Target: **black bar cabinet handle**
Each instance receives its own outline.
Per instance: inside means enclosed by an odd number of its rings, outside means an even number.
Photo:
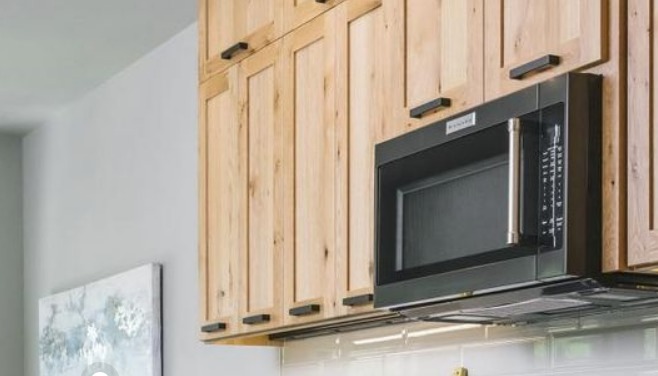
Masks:
[[[556,55],[549,54],[544,56],[517,67],[510,70],[509,75],[510,79],[522,79],[528,74],[533,72],[537,72],[556,66],[560,64],[560,57]]]
[[[226,324],[221,322],[217,322],[219,323],[216,323],[205,325],[201,327],[201,331],[205,333],[210,333],[222,331],[226,330]]]
[[[372,303],[374,299],[374,295],[372,294],[363,294],[365,295],[361,295],[344,298],[342,302],[344,306],[348,306],[350,307],[366,305]]]
[[[231,60],[236,53],[247,50],[249,47],[248,43],[244,42],[239,42],[225,50],[221,53],[221,58],[225,60]]]
[[[327,0],[315,0],[316,3],[321,3],[323,4],[327,2]]]
[[[243,318],[242,322],[247,325],[251,325],[265,323],[270,322],[271,318],[269,314],[258,314],[260,315],[256,315]]]
[[[320,312],[320,305],[316,304],[311,304],[307,305],[293,308],[289,310],[289,314],[292,316],[303,316],[318,313]]]
[[[451,107],[451,99],[443,97],[438,98],[431,101],[421,105],[410,110],[410,117],[418,119],[422,118],[425,115],[431,112],[434,112],[444,108]]]

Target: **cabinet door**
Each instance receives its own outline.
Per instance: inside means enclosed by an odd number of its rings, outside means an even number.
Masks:
[[[391,93],[400,111],[400,120],[413,128],[421,126],[483,102],[483,0],[452,0],[432,1],[398,0],[384,2],[384,6],[391,9],[386,11],[392,32],[388,41],[393,44],[395,52],[391,57],[394,65],[390,74],[392,79],[396,81],[395,91]]]
[[[238,291],[239,265],[239,254],[246,250],[247,234],[247,197],[246,193],[247,137],[246,129],[239,123],[238,92],[238,70],[236,66],[204,83],[200,88],[200,126],[199,130],[200,192],[200,267],[201,315],[202,327],[211,324],[219,325],[214,328],[204,328],[212,333],[204,333],[202,339],[209,339],[237,333],[239,327],[237,317],[240,298]]]
[[[243,333],[258,331],[282,325],[282,290],[283,254],[292,244],[293,187],[292,170],[292,131],[290,126],[282,121],[282,111],[280,106],[281,76],[280,42],[275,42],[240,63],[240,98],[241,122],[248,135],[247,196],[248,240],[246,250],[241,254],[240,315]]]
[[[607,15],[607,7],[604,0],[486,0],[485,5],[485,41],[484,46],[486,55],[485,70],[485,95],[488,100],[562,73],[582,68],[600,62],[606,58],[607,36],[605,35]],[[519,77],[511,78],[512,73]]]
[[[282,0],[200,0],[199,15],[200,49],[200,74],[202,80],[214,73],[222,71],[231,65],[236,63],[255,51],[263,47],[282,35]],[[226,52],[225,57],[221,55]]]
[[[374,274],[374,145],[387,137],[390,130],[398,128],[391,116],[392,108],[387,101],[390,87],[386,74],[388,67],[385,63],[387,59],[386,41],[388,36],[384,31],[384,11],[380,0],[349,0],[336,8],[337,28],[337,96],[338,172],[336,179],[338,229],[337,234],[337,302],[339,315],[347,315],[372,311],[372,301]]]
[[[331,8],[345,0],[283,0],[285,29],[289,31],[293,30]]]
[[[658,263],[658,202],[656,198],[658,194],[658,163],[656,148],[658,131],[658,120],[653,109],[658,107],[658,84],[655,79],[656,72],[656,51],[658,51],[658,38],[654,26],[658,20],[658,6],[652,0],[629,0],[628,5],[629,26],[628,43],[628,125],[627,129],[628,147],[628,265],[632,267],[642,267]]]
[[[334,14],[330,11],[298,29],[284,38],[285,79],[286,89],[283,104],[286,108],[285,123],[294,129],[294,185],[295,205],[294,246],[287,249],[285,265],[285,311],[287,324],[296,324],[332,317],[334,313],[335,249],[335,213],[336,139],[334,113],[334,60]]]

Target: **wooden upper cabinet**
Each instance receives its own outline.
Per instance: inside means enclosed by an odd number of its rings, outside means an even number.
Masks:
[[[333,288],[335,282],[336,228],[335,201],[336,155],[334,74],[335,48],[334,44],[335,24],[332,12],[328,12],[301,27],[285,37],[283,43],[285,72],[283,105],[285,109],[284,123],[293,129],[294,137],[293,147],[294,151],[294,247],[287,248],[285,259],[285,312],[287,324],[296,324],[333,317],[335,300]]]
[[[399,122],[408,124],[414,128],[481,103],[483,98],[483,0],[448,0],[436,1],[397,0],[383,2],[386,9],[386,21],[390,34],[387,40],[392,48],[390,78],[394,83],[393,102],[400,112]]]
[[[658,6],[651,0],[628,0],[628,55],[628,125],[627,130],[628,170],[628,265],[632,267],[645,267],[658,264],[658,189],[658,152],[656,148],[658,129],[658,120],[654,110],[658,105],[658,83],[655,78],[657,73],[656,52],[658,48],[658,36],[654,27],[658,19]]]
[[[292,132],[291,127],[284,123],[281,102],[281,88],[282,68],[280,56],[280,42],[275,42],[240,63],[240,107],[241,124],[248,136],[247,147],[248,153],[246,170],[247,218],[248,233],[246,246],[241,253],[240,304],[241,333],[265,330],[282,325],[283,256],[287,248],[293,246],[293,215]]]
[[[199,0],[199,22],[200,44],[199,52],[200,72],[200,80],[204,80],[214,73],[220,72],[280,37],[283,33],[283,0]]]
[[[340,316],[373,311],[372,301],[374,274],[374,145],[386,138],[391,129],[398,129],[397,124],[392,124],[392,107],[387,102],[390,89],[386,74],[388,68],[386,42],[388,36],[384,31],[384,11],[380,0],[351,0],[336,7],[337,31],[337,149],[338,172],[336,177],[337,209],[337,303]]]
[[[280,101],[282,84],[281,43],[275,42],[202,84],[200,90],[200,261],[202,327],[213,331],[202,336],[207,340],[255,332],[280,327],[283,323],[283,256],[287,248],[293,246],[293,199],[292,130],[284,125]]]
[[[208,329],[213,333],[204,334],[204,339],[238,333],[238,308],[241,300],[238,287],[240,275],[239,268],[240,253],[246,250],[247,236],[247,187],[246,183],[247,149],[247,137],[246,128],[241,125],[239,120],[238,91],[239,72],[236,66],[204,83],[200,88],[200,104],[199,108],[200,126],[199,131],[200,219],[200,266],[201,320],[202,325],[215,324],[216,328]]]
[[[284,16],[283,14],[285,29],[289,31],[293,30],[345,0],[282,0],[283,2]]]
[[[200,162],[200,247],[201,325],[214,332],[201,335],[203,340],[267,334],[286,326],[305,325],[352,315],[376,315],[370,300],[374,282],[374,150],[377,143],[565,71],[603,68],[608,46],[605,22],[609,18],[607,0],[238,0],[200,0],[200,6]],[[658,263],[658,243],[655,169],[653,108],[656,95],[652,62],[654,4],[648,0],[629,0],[630,106],[628,139],[629,203],[629,265],[640,267]],[[511,80],[509,71],[550,54],[559,57],[559,65]],[[622,77],[618,74],[605,82],[607,92],[618,90]],[[606,122],[622,111],[621,99],[616,106],[606,106]],[[619,186],[619,174],[603,174]],[[222,59],[220,54],[236,46],[229,59]],[[608,78],[616,74],[604,71]]]
[[[601,0],[485,0],[485,96],[488,100],[544,80],[562,73],[579,69],[596,64],[606,59],[607,47],[606,23],[607,19],[607,1]]]

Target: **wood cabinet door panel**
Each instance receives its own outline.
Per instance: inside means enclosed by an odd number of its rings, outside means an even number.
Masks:
[[[234,334],[238,331],[237,315],[240,298],[238,293],[239,263],[239,254],[246,250],[246,168],[247,158],[246,129],[240,125],[238,114],[238,71],[236,67],[204,83],[200,89],[200,250],[201,316],[202,324],[221,323],[226,324],[226,330],[206,335],[212,337]]]
[[[396,83],[395,90],[392,94],[401,122],[408,124],[407,128],[416,128],[483,102],[483,0],[453,0],[431,1],[401,0],[397,1],[384,2],[386,23],[391,30],[387,42],[391,44],[392,69],[389,73],[391,78]],[[411,118],[409,111],[438,98],[444,98],[450,100],[450,105],[424,114],[419,118]]]
[[[200,0],[199,18],[201,78],[202,80],[217,72],[221,71],[245,58],[273,41],[283,34],[282,22],[283,9],[281,0]],[[221,53],[240,42],[248,43],[248,50],[238,52],[230,59],[221,58]]]
[[[293,324],[317,320],[333,316],[334,309],[335,217],[335,152],[336,148],[334,112],[334,72],[333,13],[329,12],[315,19],[284,38],[284,52],[287,87],[285,97],[286,114],[285,123],[294,129],[294,191],[295,199],[294,248],[290,248],[286,256],[286,284],[285,291],[286,323]],[[319,312],[298,316],[289,314],[288,310],[310,305],[319,306]]]
[[[658,87],[655,80],[658,39],[654,26],[658,20],[658,6],[651,0],[629,0],[628,5],[629,27],[628,50],[629,55],[628,66],[628,145],[628,265],[632,267],[643,267],[658,264],[658,204],[656,198],[658,191],[658,173],[657,169],[658,155],[656,148],[658,140],[658,120],[653,109],[658,105]]]
[[[240,312],[241,320],[248,319],[242,326],[242,333],[264,330],[282,325],[282,293],[283,253],[292,241],[290,222],[292,214],[291,135],[283,121],[280,105],[281,77],[280,43],[276,42],[240,63],[240,98],[241,120],[248,133],[248,183],[247,187],[248,203],[248,245],[241,258],[242,271],[241,288],[242,302]],[[261,315],[268,319],[255,323],[250,323],[249,318]]]
[[[384,11],[380,1],[351,0],[336,7],[337,28],[337,95],[338,173],[336,178],[338,231],[337,236],[337,304],[340,315],[348,315],[372,311],[372,303],[347,305],[345,299],[373,294],[374,271],[374,145],[386,138],[388,129],[397,128],[392,117],[392,106],[388,105],[389,84],[386,73],[389,68],[387,56]]]
[[[562,73],[590,66],[605,60],[607,56],[607,0],[486,0],[485,5],[485,41],[484,46],[486,59],[485,68],[485,96],[488,100],[544,80]],[[531,73],[521,79],[510,79],[510,70],[518,67],[549,54],[558,56],[560,60],[559,65]]]

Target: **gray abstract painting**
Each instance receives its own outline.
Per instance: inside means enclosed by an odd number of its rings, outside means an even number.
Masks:
[[[39,301],[39,351],[41,376],[161,376],[161,266],[156,264],[149,264],[115,276],[95,282],[85,286],[44,298]]]

